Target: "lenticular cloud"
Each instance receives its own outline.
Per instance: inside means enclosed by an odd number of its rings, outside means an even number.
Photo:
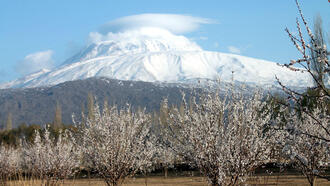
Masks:
[[[110,32],[114,33],[137,29],[145,27],[152,27],[161,28],[169,31],[176,34],[181,34],[193,31],[197,29],[202,24],[210,24],[215,22],[213,20],[204,18],[191,16],[187,15],[173,14],[138,14],[140,15],[135,15],[123,17],[109,22],[102,26],[99,33],[106,34]]]

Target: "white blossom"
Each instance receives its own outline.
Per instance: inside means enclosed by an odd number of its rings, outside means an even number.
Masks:
[[[116,106],[109,108],[104,107],[102,114],[97,104],[96,103],[92,118],[85,118],[85,123],[78,124],[79,132],[80,147],[84,156],[84,160],[89,167],[94,170],[103,178],[107,185],[119,185],[128,176],[133,175],[138,171],[144,171],[152,165],[152,158],[155,152],[154,143],[153,144],[155,138],[150,134],[150,128],[151,116],[143,111],[138,111],[133,113],[129,106],[127,110],[122,109],[118,111]]]
[[[34,144],[24,144],[22,154],[23,166],[28,173],[31,172],[33,177],[41,180],[47,185],[55,183],[59,180],[67,178],[75,173],[74,169],[78,168],[80,163],[80,154],[79,150],[75,147],[74,143],[74,139],[69,131],[60,132],[60,133],[57,139],[50,136],[49,128],[46,128],[43,134],[36,131],[35,133]]]
[[[0,185],[6,185],[6,183],[10,177],[15,175],[15,174],[19,173],[20,169],[20,164],[21,156],[20,158],[21,152],[19,148],[17,148],[1,145],[0,146]]]
[[[172,146],[175,152],[181,152],[181,154],[195,163],[200,170],[202,174],[208,177],[210,185],[226,185],[230,184],[234,185],[245,181],[247,177],[259,166],[269,161],[269,156],[274,138],[263,133],[263,129],[269,119],[268,115],[261,117],[259,110],[265,105],[260,94],[256,94],[249,98],[237,93],[232,93],[222,98],[217,94],[213,95],[209,94],[199,98],[199,102],[197,102],[195,97],[189,107],[184,101],[184,113],[180,113],[178,109],[172,109],[170,115],[170,120],[171,124],[169,128],[173,137]]]
[[[282,152],[289,157],[294,164],[296,168],[304,174],[307,178],[310,184],[313,185],[316,177],[323,177],[324,169],[329,166],[330,156],[330,142],[324,140],[328,134],[326,132],[322,127],[330,128],[330,121],[329,123],[330,116],[326,112],[316,107],[312,112],[304,112],[298,113],[297,110],[292,110],[287,117],[287,123],[282,129],[277,131],[277,136],[283,136],[278,138],[278,142],[282,143],[283,148]]]

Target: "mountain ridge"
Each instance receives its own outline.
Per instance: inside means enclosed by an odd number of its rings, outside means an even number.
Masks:
[[[69,81],[94,77],[105,77],[122,80],[127,80],[151,82],[184,83],[189,83],[191,79],[203,78],[213,80],[220,79],[225,82],[238,81],[244,83],[265,86],[272,86],[277,85],[275,75],[281,78],[284,84],[291,86],[307,86],[312,85],[311,80],[308,75],[293,71],[279,66],[275,63],[264,60],[232,54],[228,54],[219,52],[205,51],[194,42],[183,36],[177,36],[165,30],[154,28],[144,28],[140,30],[108,35],[96,41],[72,57],[67,60],[60,66],[52,70],[37,73],[0,85],[0,88],[17,88],[45,86],[50,86]]]
[[[177,105],[181,103],[182,93],[183,91],[188,98],[194,92],[201,92],[202,89],[194,87],[194,88],[183,85],[145,82],[139,81],[127,81],[112,79],[101,77],[94,77],[82,80],[69,81],[52,86],[43,87],[27,88],[0,89],[0,126],[5,126],[9,112],[12,114],[12,118],[13,128],[23,123],[30,125],[31,124],[45,125],[53,122],[55,114],[56,105],[59,104],[62,112],[62,120],[64,124],[72,124],[72,114],[74,114],[76,121],[80,121],[81,117],[81,113],[87,114],[88,102],[88,94],[95,96],[101,108],[103,107],[103,101],[108,100],[109,105],[116,105],[121,108],[126,106],[127,103],[131,104],[133,109],[142,108],[146,108],[147,112],[158,112],[162,99],[167,98],[170,104]]]

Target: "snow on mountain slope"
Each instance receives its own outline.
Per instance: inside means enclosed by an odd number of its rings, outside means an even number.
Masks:
[[[111,56],[118,55],[137,54],[155,52],[178,51],[202,51],[202,49],[196,44],[190,41],[186,38],[182,36],[177,36],[172,34],[168,31],[162,29],[156,28],[139,28],[141,29],[116,34],[110,33],[104,38],[104,36],[97,33],[92,33],[92,36],[97,43],[92,44],[71,58],[65,61],[66,64],[91,59],[98,57]]]
[[[276,74],[284,84],[291,86],[302,86],[311,85],[311,81],[306,74],[290,71],[277,65],[273,62],[236,55],[216,52],[204,51],[196,44],[183,36],[174,35],[165,30],[154,28],[141,28],[139,30],[115,34],[110,33],[104,38],[99,38],[99,41],[89,46],[71,58],[67,60],[59,67],[50,71],[42,71],[8,83],[1,85],[0,88],[36,87],[54,85],[62,82],[93,77],[106,77],[124,80],[138,80],[150,82],[178,82],[182,83],[189,82],[193,79],[203,78],[208,79],[221,79],[221,81],[230,82],[233,78],[237,81],[259,85],[276,85],[275,76]]]

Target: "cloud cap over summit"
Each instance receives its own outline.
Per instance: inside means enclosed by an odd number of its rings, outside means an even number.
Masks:
[[[152,27],[161,28],[169,31],[176,34],[181,34],[190,32],[194,31],[199,28],[200,24],[212,24],[216,23],[215,21],[210,19],[199,17],[192,16],[188,15],[174,14],[154,14],[150,13],[146,14],[141,14],[129,16],[122,17],[109,22],[100,27],[99,33],[106,34],[110,32],[114,33],[137,29],[145,27]]]

